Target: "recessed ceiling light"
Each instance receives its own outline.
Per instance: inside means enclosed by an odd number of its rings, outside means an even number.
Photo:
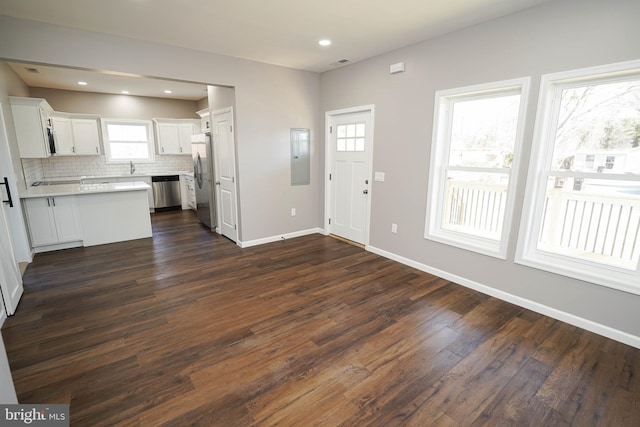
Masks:
[[[131,93],[127,90],[122,90],[121,93],[126,95],[127,94]]]
[[[323,39],[318,42],[318,44],[321,46],[327,46],[331,45],[331,40],[327,39]]]
[[[77,81],[78,85],[86,86],[87,84],[87,82],[83,81],[78,81],[78,83]]]
[[[170,90],[165,90],[164,93],[166,94],[170,94],[173,92]]]

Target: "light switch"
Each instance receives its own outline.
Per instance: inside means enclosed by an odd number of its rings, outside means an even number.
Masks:
[[[374,176],[374,180],[378,182],[384,182],[385,180],[385,173],[383,172],[375,172]]]

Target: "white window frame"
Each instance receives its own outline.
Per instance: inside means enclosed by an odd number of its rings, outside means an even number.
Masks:
[[[546,181],[549,176],[573,176],[585,178],[596,176],[602,178],[603,174],[554,171],[549,167],[555,143],[556,111],[559,107],[556,99],[564,88],[580,86],[591,83],[601,83],[627,80],[631,77],[640,76],[640,60],[543,75],[541,81],[537,112],[523,212],[515,258],[516,263],[635,294],[640,294],[640,269],[637,265],[635,271],[580,259],[546,251],[539,250],[537,246],[542,224],[543,207],[546,190]],[[640,181],[638,176],[606,174],[605,178],[618,179],[626,181]]]
[[[512,222],[514,203],[527,108],[530,83],[530,77],[520,78],[439,91],[435,93],[434,115],[428,190],[424,238],[501,259],[506,259],[507,248]],[[499,240],[491,239],[442,228],[442,218],[444,207],[445,185],[447,170],[455,170],[449,166],[450,136],[454,102],[461,100],[489,98],[493,95],[504,95],[508,94],[520,94],[520,99],[518,120],[514,144],[514,154],[511,168],[454,168],[458,170],[499,173],[506,174],[509,178],[503,221]]]
[[[132,161],[136,163],[155,163],[155,138],[153,128],[153,124],[152,120],[126,119],[102,118],[101,120],[105,154],[106,158],[106,163],[111,164],[117,164],[128,163]],[[111,142],[108,137],[107,126],[111,124],[119,125],[138,125],[146,127],[148,139],[145,143],[148,145],[149,158],[145,159],[113,159],[111,156]]]

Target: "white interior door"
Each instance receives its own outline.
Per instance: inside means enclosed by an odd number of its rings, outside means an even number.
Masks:
[[[4,185],[0,185],[0,318],[3,310],[9,316],[14,314],[23,291],[23,283],[13,245],[14,238],[9,227],[9,217],[13,215],[22,221],[21,209],[15,186],[12,182],[14,177],[13,170],[11,163],[3,111],[0,104],[0,182]],[[19,223],[12,227],[15,234],[19,234]]]
[[[4,113],[2,104],[0,104],[0,180],[7,176],[9,186],[9,190],[12,196],[12,207],[7,203],[0,204],[4,209],[10,233],[12,246],[14,251],[14,257],[19,262],[29,262],[32,260],[31,249],[26,229],[26,225],[22,210],[22,203],[18,196],[18,184],[19,176],[15,172],[12,162],[5,122]],[[7,189],[3,186],[0,190],[3,200],[7,200],[8,196]]]
[[[231,109],[225,109],[218,112],[214,111],[212,120],[213,124],[214,146],[216,165],[216,187],[218,206],[219,229],[222,234],[235,242],[237,239],[237,204],[235,153],[235,146],[233,130],[233,115]]]
[[[14,314],[23,291],[22,277],[20,273],[18,264],[14,256],[11,240],[4,209],[0,208],[0,289],[6,315],[10,316]]]
[[[369,200],[371,168],[372,139],[372,109],[364,111],[350,112],[338,114],[328,114],[328,160],[329,170],[327,186],[328,190],[328,213],[327,225],[329,233],[339,236],[360,244],[367,244],[368,236]]]

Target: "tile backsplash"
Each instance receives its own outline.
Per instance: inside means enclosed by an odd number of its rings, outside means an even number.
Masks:
[[[107,164],[105,155],[100,156],[54,157],[43,159],[21,159],[27,187],[37,181],[59,178],[89,176],[103,176],[126,175],[130,173],[130,164]],[[191,156],[179,155],[157,155],[154,163],[135,163],[135,174],[148,174],[168,172],[189,171],[193,169]]]

